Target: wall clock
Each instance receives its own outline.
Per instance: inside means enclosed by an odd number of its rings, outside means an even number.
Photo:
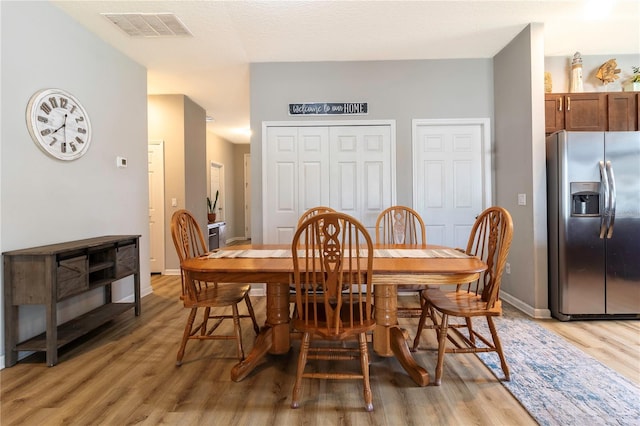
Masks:
[[[33,140],[39,148],[52,157],[62,160],[74,160],[87,153],[91,140],[91,125],[87,112],[80,102],[71,94],[61,89],[45,89],[35,93],[30,99],[27,107],[26,116],[28,130]]]

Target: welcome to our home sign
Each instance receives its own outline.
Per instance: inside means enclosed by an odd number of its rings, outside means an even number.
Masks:
[[[346,102],[342,103],[303,103],[289,104],[289,115],[364,115],[368,114],[368,104],[363,102],[353,102],[351,103]]]

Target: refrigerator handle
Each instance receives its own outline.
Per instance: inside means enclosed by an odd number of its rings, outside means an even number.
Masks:
[[[616,189],[614,173],[612,165],[610,161],[607,161],[606,166],[608,177],[610,184],[610,191],[609,214],[609,220],[607,236],[608,239],[612,238],[614,225],[616,209]]]
[[[604,162],[600,160],[599,165],[601,178],[601,182],[604,189],[603,200],[603,210],[601,213],[601,220],[600,233],[599,238],[604,239],[606,234],[607,228],[607,222],[609,215],[609,200],[610,194],[608,177],[605,168]]]

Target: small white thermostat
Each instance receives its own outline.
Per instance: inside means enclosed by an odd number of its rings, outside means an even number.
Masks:
[[[117,156],[117,167],[120,168],[126,168],[127,166],[127,159],[124,157]]]

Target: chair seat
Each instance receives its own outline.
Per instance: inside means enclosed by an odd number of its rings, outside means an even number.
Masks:
[[[344,305],[340,313],[341,323],[341,327],[331,333],[327,333],[327,317],[324,303],[317,303],[317,310],[310,310],[307,315],[302,315],[301,318],[307,318],[306,320],[295,318],[292,322],[294,329],[304,332],[307,331],[315,335],[319,335],[330,340],[342,340],[347,336],[360,334],[374,329],[376,325],[375,319],[361,319],[359,315],[360,309],[354,307],[353,310],[354,315],[353,324],[350,324],[350,317],[351,308],[349,304]],[[367,308],[363,302],[362,307],[362,313]],[[349,328],[345,330],[342,327],[343,323]]]
[[[502,314],[501,301],[497,301],[492,308],[487,309],[487,303],[482,300],[480,296],[472,292],[462,291],[443,291],[438,288],[430,288],[424,289],[421,295],[429,304],[442,313],[453,316],[498,316]]]
[[[196,301],[187,294],[183,300],[184,308],[203,307],[221,307],[228,306],[239,303],[243,300],[251,288],[250,284],[238,283],[219,283],[216,285],[210,285],[202,289],[198,292]]]

